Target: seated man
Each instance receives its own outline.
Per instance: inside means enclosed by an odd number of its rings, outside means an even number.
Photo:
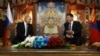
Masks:
[[[82,34],[81,36],[82,30],[82,25],[77,21],[73,21],[73,15],[71,14],[67,14],[66,21],[66,23],[64,25],[64,32],[65,42],[79,46],[82,44]]]
[[[17,24],[16,31],[16,36],[12,44],[16,44],[21,42],[25,40],[26,37],[30,35],[31,37],[33,34],[33,28],[31,24],[30,23],[31,19],[30,16],[26,15],[28,16],[25,16],[24,22],[21,22]]]

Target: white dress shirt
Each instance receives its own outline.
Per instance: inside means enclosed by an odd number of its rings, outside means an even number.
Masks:
[[[70,22],[69,26],[70,24],[69,29],[72,30],[73,22],[72,20],[71,23]]]
[[[25,37],[27,34],[27,26],[28,26],[26,22],[24,22],[25,32]]]
[[[70,22],[68,27],[70,28],[68,29],[73,31],[73,32],[71,36],[73,38],[74,31],[72,29],[73,25],[73,21]]]

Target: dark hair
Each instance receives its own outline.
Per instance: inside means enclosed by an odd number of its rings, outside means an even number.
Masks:
[[[69,16],[73,17],[73,15],[69,13],[70,14],[68,14],[65,16]]]

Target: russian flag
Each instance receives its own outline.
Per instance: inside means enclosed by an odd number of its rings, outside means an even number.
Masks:
[[[5,22],[7,26],[12,23],[13,23],[13,20],[11,10],[9,3],[8,4],[7,8],[7,12],[6,16],[7,14],[6,18],[6,22]]]
[[[99,42],[100,42],[100,34],[99,30],[96,19],[95,10],[96,9],[92,8],[91,15],[89,20],[90,22],[89,21],[90,25],[90,43]]]
[[[11,10],[9,3],[8,2],[7,10],[5,23],[5,27],[4,38],[4,45],[6,45],[7,47],[9,40],[8,41],[9,36],[9,32],[8,31],[9,25],[13,23],[13,20]]]

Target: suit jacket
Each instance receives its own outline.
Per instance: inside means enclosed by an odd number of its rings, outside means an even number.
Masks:
[[[33,33],[33,28],[31,24],[28,24],[27,27],[27,33],[25,37],[25,29],[24,22],[20,22],[22,23],[18,23],[16,29],[16,34],[17,32],[16,37],[19,38],[21,40],[22,39],[23,40],[29,35],[31,35],[32,37]]]
[[[4,34],[6,26],[5,21],[1,20],[0,20],[0,38],[3,38],[4,36]]]
[[[73,36],[74,38],[81,37],[82,27],[82,25],[77,21],[73,21],[72,29],[74,32]],[[69,23],[65,23],[64,26],[65,30],[64,28],[64,35],[66,38],[66,33],[67,35],[66,31],[68,30]]]
[[[100,31],[100,21],[97,21],[97,23],[99,31]]]

